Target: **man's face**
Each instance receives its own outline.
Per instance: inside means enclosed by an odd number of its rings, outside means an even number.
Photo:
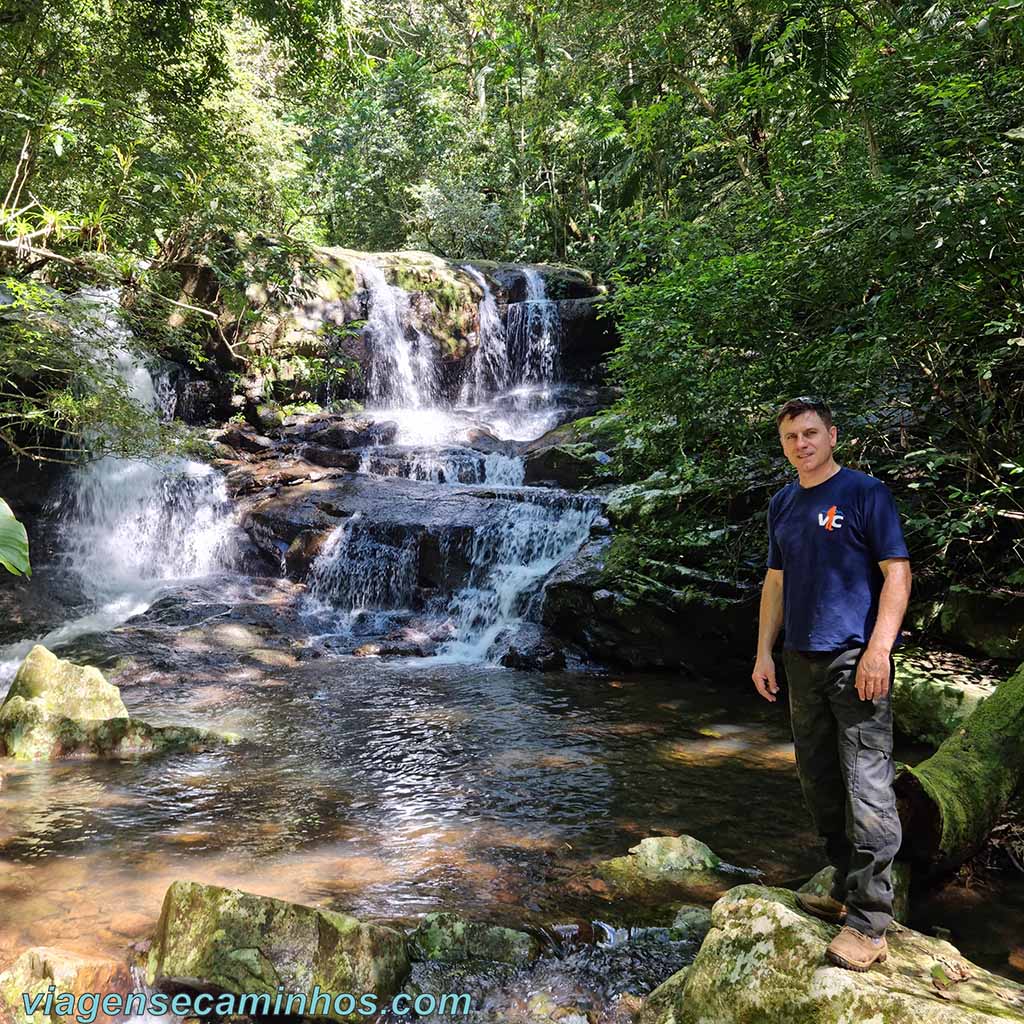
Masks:
[[[780,438],[785,455],[792,465],[800,472],[809,473],[830,461],[837,439],[837,431],[835,425],[827,429],[818,412],[806,411],[796,416],[788,417],[780,424]]]

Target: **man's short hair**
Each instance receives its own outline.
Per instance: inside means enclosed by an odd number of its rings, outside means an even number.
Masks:
[[[818,414],[828,429],[833,425],[832,413],[828,405],[822,399],[811,396],[800,396],[789,400],[780,409],[776,418],[777,427],[781,427],[782,422],[787,418],[798,416],[806,412],[814,412]]]

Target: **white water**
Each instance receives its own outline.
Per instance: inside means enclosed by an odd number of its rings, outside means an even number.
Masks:
[[[457,593],[448,608],[455,623],[455,638],[443,647],[437,658],[450,662],[473,663],[487,660],[491,645],[502,630],[526,617],[538,587],[546,575],[560,562],[575,552],[586,538],[598,513],[597,502],[575,499],[564,505],[523,501],[511,503],[493,523],[475,532],[471,560],[473,568],[468,585]]]
[[[144,460],[106,456],[70,471],[57,503],[59,556],[71,586],[84,596],[88,611],[33,640],[26,640],[0,650],[0,679],[9,678],[34,642],[52,646],[92,633],[107,630],[144,611],[168,585],[182,580],[206,576],[220,569],[231,552],[235,523],[222,478],[207,465],[175,456]],[[156,417],[168,418],[173,410],[173,391],[166,380],[157,379],[131,351],[132,336],[117,317],[116,291],[82,291],[78,301],[86,316],[76,331],[79,342],[102,358],[112,359],[133,400]]]
[[[434,403],[436,387],[436,369],[433,362],[434,344],[410,324],[410,294],[398,286],[388,285],[382,270],[371,262],[362,262],[356,267],[368,294],[368,310],[365,334],[370,351],[370,363],[368,377],[368,396],[370,405],[403,409],[421,409]],[[411,332],[416,338],[415,349],[409,337]]]
[[[437,398],[438,369],[421,355],[428,349],[410,321],[410,299],[401,289],[386,284],[381,270],[367,267],[362,270],[370,298],[368,335],[373,351],[371,400],[375,417],[398,422],[398,444],[364,450],[358,472],[380,477],[399,477],[436,484],[508,488],[507,494],[496,494],[494,519],[474,531],[468,550],[459,553],[472,566],[466,586],[425,598],[419,590],[419,539],[415,536],[356,515],[335,528],[310,570],[310,611],[331,618],[333,627],[343,634],[368,625],[387,629],[387,612],[419,610],[448,621],[455,634],[436,657],[449,662],[486,662],[498,633],[530,615],[544,577],[583,543],[599,510],[596,501],[523,486],[525,465],[522,457],[501,453],[481,454],[465,446],[468,429],[483,426],[499,439],[529,440],[539,436],[565,418],[558,405],[559,337],[558,305],[546,297],[542,275],[532,268],[524,268],[527,299],[509,305],[507,332],[486,278],[473,267],[464,267],[481,288],[478,346],[455,407],[441,405]]]
[[[488,395],[508,390],[510,380],[510,370],[506,332],[499,313],[497,303],[486,278],[475,268],[465,264],[462,268],[482,289],[483,297],[479,305],[479,333],[477,349],[473,358],[472,372],[467,374],[459,401],[466,405],[480,405]]]

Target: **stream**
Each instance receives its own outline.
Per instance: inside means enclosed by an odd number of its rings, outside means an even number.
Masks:
[[[0,758],[0,967],[28,946],[47,945],[117,957],[151,933],[168,883],[183,877],[408,925],[425,912],[443,909],[544,934],[561,957],[542,979],[502,981],[510,1007],[545,985],[560,1000],[610,1010],[622,996],[645,994],[695,953],[651,929],[671,923],[665,904],[622,899],[594,882],[588,867],[654,834],[692,834],[730,863],[759,868],[768,884],[795,883],[822,867],[823,857],[801,801],[786,713],[758,700],[748,680],[580,671],[513,671],[496,664],[498,636],[534,620],[545,575],[582,545],[601,518],[600,496],[523,484],[523,459],[506,451],[481,452],[466,443],[467,430],[482,427],[499,440],[531,441],[567,418],[573,387],[560,376],[557,311],[536,271],[526,270],[526,297],[500,317],[483,276],[479,352],[454,402],[444,400],[430,344],[409,325],[406,296],[367,264],[363,269],[371,353],[368,412],[399,427],[392,443],[363,448],[352,485],[435,506],[438,520],[400,530],[371,503],[336,524],[303,582],[241,571],[237,554],[245,539],[220,475],[205,464],[174,457],[146,462],[109,457],[68,474],[49,512],[56,555],[38,566],[34,585],[52,593],[63,614],[0,648],[0,677],[6,683],[35,639],[73,660],[99,665],[133,714],[157,724],[182,723],[238,733],[243,743],[210,753],[102,761],[16,762]],[[974,920],[969,893],[923,911],[951,924],[965,953],[992,970],[1005,969],[1005,937],[1024,916],[1024,887],[1008,886],[984,922]],[[174,413],[166,388],[135,359],[109,293],[92,293],[97,329],[117,335],[136,398],[167,417]],[[356,657],[358,646],[397,628],[441,637],[427,657]],[[423,586],[423,530],[435,538],[444,576],[428,589]],[[677,894],[676,900],[710,904],[729,883],[720,889]],[[926,751],[905,747],[896,755],[911,762]]]

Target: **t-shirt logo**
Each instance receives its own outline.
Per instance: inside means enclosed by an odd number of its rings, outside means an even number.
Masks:
[[[818,524],[828,531],[841,528],[844,517],[843,513],[839,511],[836,505],[832,505],[824,512],[818,514]]]

